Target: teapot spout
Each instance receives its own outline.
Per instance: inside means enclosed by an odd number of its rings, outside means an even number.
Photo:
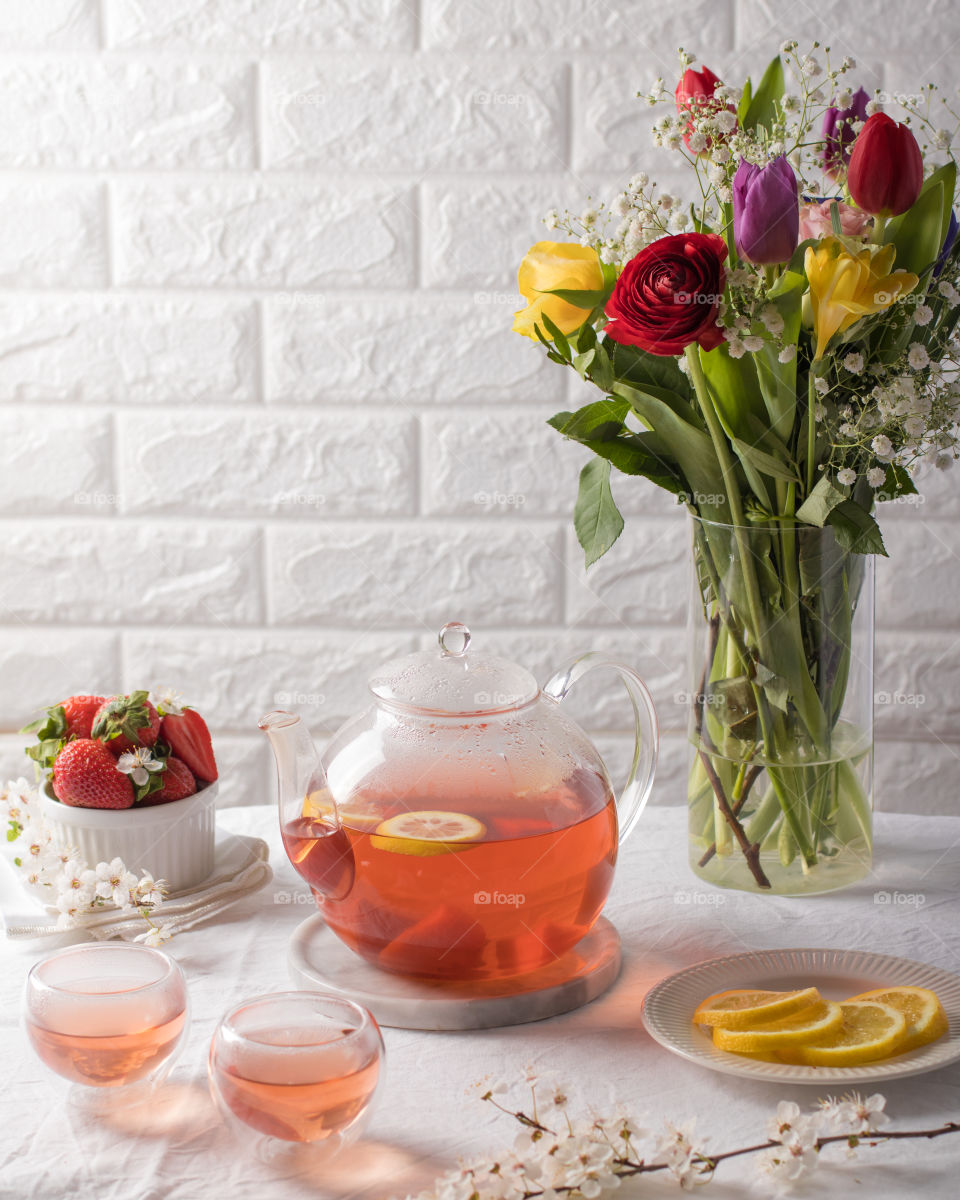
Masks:
[[[354,855],[348,838],[342,826],[338,807],[326,785],[325,773],[311,737],[301,718],[294,714],[279,710],[265,714],[257,724],[267,736],[274,751],[278,772],[280,826],[284,848],[295,870],[310,885],[318,904],[345,898],[353,886],[355,875]]]
[[[295,714],[280,710],[266,713],[258,722],[258,726],[267,736],[274,752],[277,769],[281,820],[301,815],[305,801],[314,793],[322,791],[325,787],[325,776],[313,741],[302,719]]]

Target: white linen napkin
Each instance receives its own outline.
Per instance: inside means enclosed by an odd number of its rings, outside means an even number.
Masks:
[[[268,844],[259,838],[232,834],[217,828],[214,872],[195,888],[169,894],[157,911],[156,920],[174,933],[190,928],[266,885],[272,878]],[[84,917],[82,923],[66,931],[56,927],[57,910],[29,891],[22,883],[9,855],[4,853],[0,855],[0,916],[7,939],[23,939],[83,932],[93,941],[117,937],[128,941],[145,932],[145,921],[137,914],[125,913],[111,907],[98,910]]]

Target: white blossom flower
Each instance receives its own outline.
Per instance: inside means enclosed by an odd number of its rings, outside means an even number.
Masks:
[[[755,353],[761,350],[765,343],[763,338],[757,335],[749,334],[743,337],[742,342],[745,350],[751,353]]]
[[[731,133],[737,126],[737,118],[735,113],[731,112],[727,109],[723,109],[715,114],[714,119],[716,125],[720,132],[726,134]]]
[[[941,296],[948,300],[951,304],[960,304],[960,295],[954,285],[947,281],[941,281],[938,285],[938,290]]]
[[[713,147],[711,156],[714,163],[723,165],[730,162],[732,156],[729,148],[724,143],[719,143]]]
[[[696,130],[689,135],[688,142],[688,146],[692,153],[699,153],[706,149],[708,141],[707,137],[703,132]]]
[[[783,347],[778,354],[778,361],[783,364],[789,363],[795,358],[797,351],[797,346],[791,343]]]
[[[845,56],[842,61],[841,68],[843,71],[854,69],[856,68],[856,60],[849,56]]]
[[[862,353],[858,352],[850,352],[843,358],[843,366],[850,374],[860,374],[864,367],[864,357]]]
[[[767,331],[773,335],[777,335],[783,332],[784,326],[784,319],[778,310],[772,305],[768,305],[761,310],[760,319]]]
[[[915,439],[921,438],[926,430],[926,421],[922,416],[916,415],[911,415],[904,422],[904,430],[908,437]]]
[[[911,343],[908,353],[908,361],[911,367],[915,370],[919,370],[928,366],[930,362],[929,354],[925,346],[918,342]]]
[[[856,481],[856,474],[850,467],[844,467],[837,472],[837,481],[843,486],[852,486]]]
[[[869,101],[865,107],[865,112],[868,117],[882,111],[882,105],[878,100],[874,99]]]
[[[852,93],[848,87],[837,94],[834,100],[834,106],[840,109],[849,109],[852,104]]]
[[[873,488],[876,489],[884,485],[886,480],[886,472],[881,468],[875,467],[868,470],[866,476],[868,484]]]
[[[153,926],[146,933],[138,935],[135,940],[152,947],[159,947],[167,941],[173,936],[172,931],[168,926]]]
[[[163,685],[153,688],[149,695],[149,699],[157,709],[167,714],[177,716],[182,715],[183,709],[183,693],[169,685]]]
[[[151,749],[144,746],[135,746],[132,750],[121,754],[116,765],[117,770],[129,776],[134,784],[141,786],[147,783],[150,773],[164,770],[164,763],[154,757]]]
[[[551,209],[543,217],[542,222],[548,230],[555,230],[559,224],[559,215],[556,209]]]
[[[746,352],[746,348],[742,339],[735,334],[728,332],[726,339],[728,352],[730,357],[736,359],[742,358]]]
[[[874,452],[879,459],[887,461],[892,457],[893,448],[890,439],[885,434],[880,434],[873,438],[871,445]]]
[[[816,1150],[797,1142],[788,1142],[760,1153],[756,1161],[757,1169],[766,1176],[780,1189],[785,1190],[806,1172],[815,1168],[818,1161],[818,1154]]]
[[[599,215],[595,208],[587,207],[581,214],[580,219],[581,223],[585,228],[589,229],[595,225],[598,219]]]
[[[799,99],[796,95],[787,93],[781,98],[781,107],[784,113],[791,113],[799,111],[800,107],[800,103]]]
[[[854,425],[849,422],[843,422],[839,427],[838,433],[843,437],[852,438],[856,436],[856,429]]]
[[[853,1134],[858,1135],[878,1132],[890,1123],[890,1118],[884,1111],[886,1100],[884,1096],[878,1093],[864,1099],[855,1092],[841,1104],[841,1114]]]
[[[822,396],[826,394],[830,389],[829,381],[824,376],[817,376],[814,380],[814,386],[817,393]]]
[[[952,136],[951,131],[944,129],[937,129],[932,136],[932,141],[935,146],[940,149],[947,149],[951,146]]]
[[[129,872],[120,858],[116,857],[110,863],[102,862],[97,865],[95,872],[98,881],[96,885],[96,895],[105,900],[111,900],[120,908],[131,907],[130,894],[137,884],[136,876]]]
[[[812,56],[808,55],[801,60],[801,68],[804,75],[809,78],[815,78],[822,73],[822,68],[818,61]]]
[[[916,325],[923,327],[929,324],[933,316],[933,311],[928,305],[920,304],[915,308],[913,316]]]
[[[640,192],[649,184],[649,176],[644,172],[640,172],[631,178],[628,185],[631,191]]]

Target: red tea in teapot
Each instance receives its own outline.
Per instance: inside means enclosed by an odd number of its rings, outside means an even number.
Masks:
[[[425,799],[415,793],[391,798],[358,791],[340,805],[341,829],[331,822],[332,808],[328,793],[315,793],[304,803],[303,816],[282,826],[285,848],[298,871],[313,886],[323,918],[345,943],[370,962],[390,972],[444,980],[495,980],[539,969],[566,953],[591,929],[603,906],[612,882],[617,852],[617,815],[613,796],[603,776],[580,768],[561,783],[533,794],[472,796],[469,801]]]

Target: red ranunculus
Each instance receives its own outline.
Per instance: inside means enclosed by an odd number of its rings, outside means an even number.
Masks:
[[[873,215],[888,217],[906,212],[917,201],[923,182],[923,159],[917,142],[908,125],[897,123],[884,113],[876,113],[867,119],[854,142],[849,164],[847,181],[851,196],[860,209]]]
[[[707,351],[716,348],[723,340],[723,334],[716,322],[725,279],[723,263],[728,251],[724,240],[716,234],[693,233],[664,236],[645,248],[626,264],[605,307],[609,323],[606,328],[607,336],[620,343],[638,346],[654,355],[677,356],[694,341]]]

